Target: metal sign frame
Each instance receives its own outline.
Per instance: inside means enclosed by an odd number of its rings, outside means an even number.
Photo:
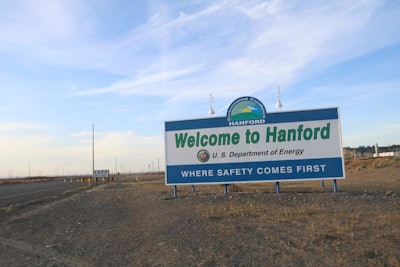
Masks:
[[[260,114],[256,118],[252,118],[234,121],[230,118],[228,113],[226,117],[219,117],[165,122],[166,185],[222,184],[258,182],[269,182],[311,180],[341,179],[345,178],[339,111],[339,107],[283,112]],[[251,112],[256,106],[247,108],[245,112]],[[229,107],[230,113],[236,109]],[[258,106],[261,102],[255,102]]]

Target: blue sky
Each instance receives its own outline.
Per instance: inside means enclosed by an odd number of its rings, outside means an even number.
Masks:
[[[247,95],[255,96],[264,103],[268,112],[276,112],[277,85],[280,85],[283,110],[293,110],[340,106],[343,146],[400,144],[400,66],[400,3],[396,1],[371,0],[303,1],[110,1],[57,0],[41,1],[18,0],[13,1],[0,1],[0,75],[1,87],[0,110],[0,177],[34,176],[41,175],[91,173],[92,125],[95,124],[95,168],[123,171],[141,171],[164,169],[164,121],[206,117],[209,105],[209,93],[213,96],[216,116],[225,116],[228,106],[237,98]]]

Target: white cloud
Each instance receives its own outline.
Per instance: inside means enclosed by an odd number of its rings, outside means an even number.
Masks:
[[[12,123],[6,122],[8,123],[1,123],[0,121],[0,133],[3,132],[23,131],[36,130],[41,130],[46,129],[49,127],[48,126],[41,124],[26,122]]]
[[[57,169],[57,174],[60,175],[64,165],[69,164],[64,168],[69,174],[80,173],[90,173],[92,166],[92,132],[80,132],[71,134],[71,138],[66,137],[60,138],[56,138],[44,135],[21,135],[17,136],[9,135],[2,135],[0,139],[0,147],[2,147],[2,154],[8,156],[2,160],[0,167],[0,177],[6,177],[9,170],[14,170],[14,176],[21,176],[28,175],[28,162],[31,162],[31,167],[32,175],[38,175],[39,171],[43,175],[54,175]],[[164,170],[164,140],[161,136],[155,135],[149,136],[141,135],[131,131],[123,132],[95,132],[95,168],[115,170],[115,162],[117,157],[119,163],[118,170],[120,170],[122,164],[125,171],[148,171],[148,165],[160,162],[160,169]]]
[[[15,44],[18,47],[28,47],[36,49],[41,49],[49,45],[60,45],[64,42],[69,42],[70,39],[76,37],[79,31],[82,31],[83,25],[77,21],[77,14],[79,1],[59,1],[48,1],[39,5],[37,2],[29,1],[24,1],[2,2],[0,6],[4,15],[2,21],[0,28],[0,32],[2,39],[0,46],[3,49],[15,50]]]
[[[372,128],[367,131],[359,133],[347,134],[343,136],[343,145],[345,146],[354,147],[370,145],[377,143],[383,146],[389,145],[400,144],[398,136],[400,131],[400,124],[393,123],[395,124],[388,124],[378,125],[374,128]]]
[[[199,68],[195,67],[189,67],[189,68],[177,70],[171,70],[148,75],[140,77],[136,79],[128,81],[119,81],[115,83],[108,87],[102,88],[98,88],[87,90],[77,92],[75,95],[80,96],[109,93],[116,93],[124,95],[130,95],[134,94],[139,95],[163,95],[164,91],[162,87],[157,90],[143,90],[143,87],[150,86],[156,84],[167,82],[176,79],[180,78],[193,73]],[[171,94],[173,90],[169,89],[169,94]]]
[[[148,24],[134,30],[124,38],[117,40],[108,47],[101,44],[91,49],[98,55],[101,48],[120,60],[124,54],[129,58],[135,55],[130,52],[123,52],[119,56],[117,51],[132,51],[128,46],[133,45],[133,52],[139,46],[143,53],[148,53],[146,46],[153,52],[152,59],[148,64],[133,63],[134,76],[128,76],[105,87],[79,91],[77,95],[88,95],[109,93],[147,95],[161,95],[175,100],[180,99],[179,95],[186,96],[195,94],[206,95],[211,91],[217,95],[226,96],[250,91],[255,92],[279,84],[292,83],[305,73],[315,72],[374,48],[364,44],[365,38],[371,36],[366,33],[364,37],[355,39],[351,37],[358,31],[366,31],[365,26],[378,5],[376,1],[344,3],[340,2],[323,5],[315,3],[309,6],[284,5],[277,0],[266,4],[261,3],[232,5],[228,2],[219,2],[195,13],[180,15],[172,19],[162,18],[163,23],[154,22],[161,18],[150,20]],[[238,18],[245,20],[244,26],[235,31],[229,29]],[[109,65],[121,69],[115,61]],[[231,16],[235,9],[241,12]],[[264,13],[256,10],[271,10]],[[214,44],[211,50],[206,45]],[[199,39],[198,43],[189,38]]]

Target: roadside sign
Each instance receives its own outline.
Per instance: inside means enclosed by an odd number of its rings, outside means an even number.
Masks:
[[[108,178],[109,176],[109,170],[94,170],[94,172],[93,177],[96,178]]]
[[[241,97],[233,102],[229,108],[226,117],[217,117],[165,122],[166,185],[191,184],[227,184],[232,183],[269,181],[269,182],[324,179],[338,179],[345,178],[339,114],[339,108],[329,108],[271,113],[267,113],[265,107],[258,99],[251,97]]]

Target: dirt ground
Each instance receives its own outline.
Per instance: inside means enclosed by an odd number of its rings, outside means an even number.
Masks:
[[[398,163],[379,160],[366,160],[346,163],[346,180],[338,180],[339,193],[333,193],[332,181],[326,181],[323,190],[320,181],[312,181],[292,183],[286,182],[281,183],[281,194],[276,194],[273,183],[237,184],[229,187],[229,194],[225,195],[222,185],[198,185],[195,193],[190,186],[178,186],[178,199],[173,199],[173,187],[164,185],[164,177],[160,175],[144,175],[118,178],[114,182],[89,188],[85,190],[69,191],[55,197],[0,207],[0,266],[400,266],[400,167]]]

